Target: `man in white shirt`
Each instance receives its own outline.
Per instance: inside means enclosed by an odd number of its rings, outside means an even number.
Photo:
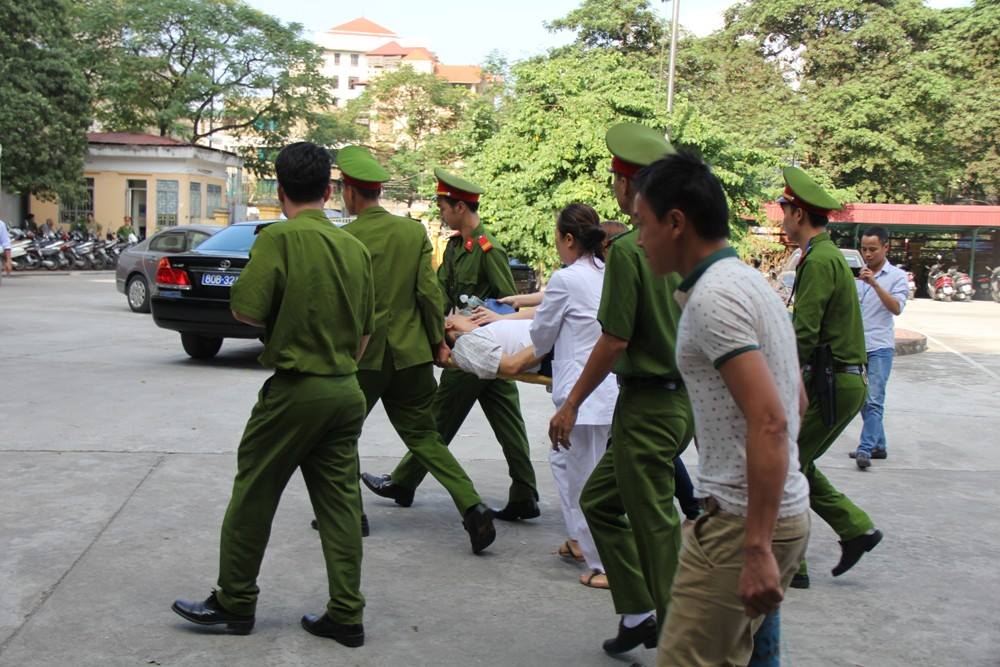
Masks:
[[[677,361],[692,403],[699,454],[698,490],[707,508],[686,536],[672,591],[671,606],[659,641],[658,666],[747,665],[753,648],[753,635],[765,615],[777,609],[805,551],[809,533],[809,488],[798,466],[797,438],[803,399],[794,331],[783,304],[760,273],[742,262],[729,244],[728,209],[720,182],[701,159],[684,151],[653,163],[637,176],[636,215],[641,224],[640,241],[654,274],[679,273],[684,277],[676,296],[683,310],[677,333]]]
[[[867,355],[868,390],[866,402],[862,408],[863,427],[858,448],[851,455],[860,471],[870,467],[872,459],[887,459],[886,437],[883,426],[885,389],[892,366],[895,346],[894,317],[901,314],[908,296],[908,280],[905,272],[889,263],[886,257],[889,246],[889,233],[884,227],[874,226],[864,231],[861,238],[861,251],[866,263],[856,281],[863,322]]]

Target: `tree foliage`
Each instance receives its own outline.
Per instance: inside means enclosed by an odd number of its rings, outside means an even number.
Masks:
[[[614,50],[579,47],[519,64],[512,69],[515,83],[498,110],[498,129],[473,148],[468,163],[470,175],[487,188],[480,213],[511,254],[549,271],[558,265],[551,233],[557,211],[572,202],[583,202],[595,207],[604,219],[624,219],[611,192],[610,157],[603,140],[608,127],[619,121],[633,121],[659,128],[666,128],[663,81],[655,74],[655,61]],[[682,110],[672,138],[681,144],[698,149],[712,165],[724,184],[735,214],[754,215],[766,181],[767,155],[738,146],[732,137],[708,120]]]
[[[546,27],[553,32],[568,30],[576,33],[576,44],[585,48],[609,48],[628,53],[648,51],[660,45],[665,29],[663,23],[652,9],[648,0],[583,0],[582,5],[565,16],[547,23]]]
[[[302,37],[299,24],[286,24],[237,0],[88,0],[77,5],[81,41],[88,48],[86,73],[95,89],[97,119],[108,129],[139,131],[155,128],[162,135],[174,135],[198,144],[221,131],[263,146],[281,145],[297,123],[315,109],[329,105],[328,81],[320,74],[321,48]],[[254,150],[247,153],[253,167]]]
[[[0,0],[0,30],[4,37],[0,42],[0,142],[3,146],[2,175],[4,187],[17,192],[29,192],[48,197],[56,195],[71,200],[82,193],[83,160],[87,144],[86,131],[90,121],[90,96],[85,79],[80,73],[77,48],[69,27],[69,4],[64,0]]]

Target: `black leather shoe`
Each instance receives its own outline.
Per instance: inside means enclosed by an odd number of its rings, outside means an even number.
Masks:
[[[794,574],[790,584],[790,588],[803,589],[810,589],[810,578],[808,574],[797,573]]]
[[[870,458],[873,460],[883,460],[887,459],[887,449],[874,449],[871,451]],[[857,450],[853,450],[849,452],[849,457],[853,459],[857,459]]]
[[[364,624],[342,624],[333,622],[326,613],[319,615],[307,614],[302,617],[301,624],[306,631],[316,636],[330,638],[345,646],[354,648],[364,646]]]
[[[492,509],[491,511],[494,518],[506,521],[515,521],[535,518],[540,516],[540,510],[538,504],[535,500],[524,501],[508,502],[507,506],[501,509]]]
[[[228,633],[240,635],[248,635],[252,630],[255,623],[255,615],[246,616],[234,614],[226,611],[217,600],[214,590],[204,602],[196,602],[177,599],[170,609],[185,619],[195,624],[208,626],[225,624]]]
[[[650,649],[657,646],[657,625],[655,617],[651,616],[634,628],[626,628],[620,620],[617,637],[604,641],[602,645],[605,652],[615,655],[632,650],[641,644]]]
[[[414,499],[414,490],[406,489],[392,483],[390,474],[374,475],[367,473],[362,473],[361,477],[362,481],[367,488],[380,497],[387,498],[394,500],[396,504],[402,507],[410,507]]]
[[[473,554],[478,554],[494,542],[496,535],[495,528],[492,521],[492,513],[486,505],[480,503],[466,510],[463,517],[463,526],[469,535]]]
[[[839,576],[845,573],[849,570],[859,561],[863,554],[870,551],[877,546],[884,536],[881,531],[876,529],[871,532],[849,540],[840,542],[842,552],[840,560],[836,567],[833,568],[832,573],[834,577]]]
[[[361,520],[361,527],[362,537],[368,537],[370,534],[370,528],[368,520],[366,514],[362,513]],[[311,526],[314,530],[318,530],[318,523],[316,519],[311,520]]]

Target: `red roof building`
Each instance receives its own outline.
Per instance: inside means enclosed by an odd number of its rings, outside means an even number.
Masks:
[[[395,36],[395,33],[363,17],[350,21],[330,28],[329,32],[356,33],[356,34],[377,35]]]

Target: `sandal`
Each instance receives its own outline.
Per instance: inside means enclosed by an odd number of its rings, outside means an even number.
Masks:
[[[566,540],[559,548],[556,553],[561,557],[567,560],[572,560],[578,562],[584,561],[584,558],[582,554],[578,549],[574,549],[574,541],[570,540]]]
[[[580,577],[580,583],[588,587],[608,590],[610,588],[606,574],[598,570],[593,570],[588,574],[582,574]]]

